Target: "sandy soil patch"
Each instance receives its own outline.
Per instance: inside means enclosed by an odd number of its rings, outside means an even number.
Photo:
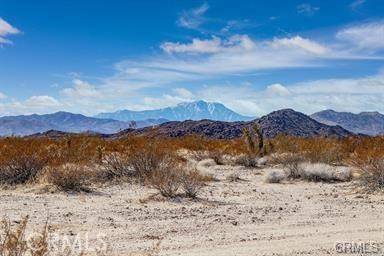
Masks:
[[[335,250],[335,242],[371,241],[384,242],[384,195],[361,195],[354,192],[352,183],[339,183],[331,184],[304,182],[284,182],[280,184],[265,184],[263,174],[270,169],[247,169],[242,167],[224,166],[213,166],[205,164],[206,171],[215,175],[219,179],[205,187],[198,200],[193,200],[177,198],[173,200],[162,200],[155,196],[156,191],[136,185],[127,184],[102,188],[91,194],[37,194],[30,188],[0,191],[0,214],[8,216],[13,221],[28,213],[32,227],[41,227],[48,216],[52,227],[57,230],[58,234],[83,237],[88,233],[91,243],[97,243],[97,236],[101,234],[114,255],[128,255],[132,252],[142,251],[153,246],[160,239],[160,255],[307,255],[338,255]],[[225,178],[234,173],[240,174],[240,181],[232,182]]]

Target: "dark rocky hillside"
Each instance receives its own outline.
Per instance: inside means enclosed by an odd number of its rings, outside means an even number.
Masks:
[[[139,135],[173,137],[178,137],[188,135],[200,135],[217,139],[232,139],[242,136],[242,130],[246,127],[251,127],[254,122],[258,123],[261,127],[265,136],[270,138],[280,134],[285,134],[294,136],[305,137],[323,136],[326,137],[344,137],[353,134],[339,126],[330,126],[318,122],[306,115],[290,109],[284,109],[269,114],[251,122],[224,122],[208,120],[194,121],[189,120],[181,122],[169,122],[149,128],[135,129],[129,129],[110,136],[113,138],[119,138],[131,135]]]
[[[331,110],[325,110],[311,115],[312,118],[322,123],[330,125],[339,125],[348,130],[352,132],[357,133],[369,135],[380,135],[384,134],[384,116],[378,112],[364,112],[357,114],[346,112],[338,112]]]

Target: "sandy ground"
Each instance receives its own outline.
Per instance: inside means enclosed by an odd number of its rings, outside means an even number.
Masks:
[[[175,199],[171,201],[162,200],[157,196],[151,197],[157,191],[135,185],[125,185],[100,188],[95,193],[78,195],[56,194],[37,194],[30,188],[0,191],[0,214],[9,216],[10,220],[18,220],[21,216],[29,214],[31,228],[41,227],[48,216],[52,228],[57,234],[74,238],[79,237],[84,240],[89,236],[89,248],[103,245],[98,236],[109,246],[108,255],[138,255],[161,240],[159,255],[236,255],[240,256],[259,255],[343,255],[336,252],[335,247],[336,242],[384,242],[384,195],[362,195],[355,192],[352,183],[329,184],[302,182],[286,182],[282,184],[266,184],[263,180],[263,175],[269,169],[247,169],[242,167],[222,166],[214,166],[207,169],[220,180],[211,183],[203,189],[199,200]],[[234,172],[239,173],[242,180],[236,182],[226,181],[226,177]],[[384,244],[381,244],[382,253],[373,255],[384,255]]]

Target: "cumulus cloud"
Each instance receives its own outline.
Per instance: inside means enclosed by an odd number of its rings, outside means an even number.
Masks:
[[[308,16],[313,16],[316,12],[320,10],[320,8],[319,7],[311,6],[313,5],[306,3],[305,3],[298,5],[296,8],[297,12],[300,14]]]
[[[33,108],[46,107],[54,107],[61,106],[60,102],[54,98],[50,96],[43,95],[41,96],[33,96],[27,99],[24,104],[25,104],[25,106]]]
[[[159,58],[154,58],[138,63],[129,63],[129,69],[135,69],[134,65],[140,66],[136,75],[149,70],[151,72],[175,72],[185,76],[186,74],[198,76],[230,75],[234,74],[251,72],[266,69],[319,66],[324,59],[340,58],[344,58],[325,46],[312,40],[298,36],[293,37],[259,41],[253,39],[246,35],[234,35],[228,38],[222,38],[214,37],[202,40],[196,38],[188,43],[173,42],[162,43],[161,48],[167,53],[178,53],[178,56],[162,56]]]
[[[19,30],[11,25],[3,19],[0,16],[0,45],[3,44],[10,44],[13,42],[6,38],[6,37],[10,35],[17,34],[21,33],[20,32]]]
[[[277,83],[278,84],[273,84],[269,85],[266,89],[267,94],[273,96],[275,95],[280,96],[289,96],[291,93],[288,88],[287,88],[281,84]]]
[[[240,113],[252,116],[261,116],[278,109],[287,108],[291,108],[308,114],[327,109],[333,109],[337,111],[348,111],[357,113],[363,111],[378,111],[384,113],[384,107],[382,103],[384,100],[384,74],[378,74],[378,75],[353,79],[329,79],[309,81],[287,85],[279,84],[273,84],[268,86],[264,89],[256,89],[252,86],[246,85],[212,86],[195,92],[196,96],[212,101],[218,101],[223,103]]]
[[[175,43],[171,42],[166,42],[159,47],[168,53],[201,53],[199,54],[208,53],[217,53],[227,51],[227,52],[231,51],[232,52],[237,51],[250,50],[255,47],[255,42],[247,35],[234,35],[227,39],[222,40],[221,38],[214,36],[210,39],[202,39],[194,38],[191,43],[185,43],[185,44],[178,42]]]
[[[380,21],[366,23],[350,26],[339,31],[336,36],[338,39],[343,40],[350,43],[354,46],[360,49],[375,50],[384,50],[384,21],[382,20]]]
[[[205,3],[200,6],[196,8],[190,10],[186,10],[181,13],[177,22],[178,25],[189,29],[197,29],[199,28],[201,24],[203,24],[205,20],[203,16],[209,8],[209,4]]]
[[[282,47],[291,48],[296,48],[304,50],[310,53],[321,55],[326,53],[330,50],[327,47],[316,42],[299,36],[294,36],[296,37],[278,39],[278,38],[274,39],[272,43],[272,46],[278,48]]]
[[[31,114],[35,113],[42,114],[49,113],[54,111],[58,111],[64,105],[60,101],[50,96],[44,95],[39,95],[35,96],[32,96],[27,99],[23,101],[19,101],[14,99],[12,99],[3,103],[0,103],[0,115],[12,115],[27,114]]]
[[[194,38],[190,41],[166,42],[160,45],[162,53],[135,60],[126,60],[115,64],[115,70],[112,76],[87,81],[79,75],[72,77],[72,84],[60,91],[61,98],[57,100],[48,96],[34,96],[25,101],[1,102],[0,113],[11,110],[16,113],[20,110],[42,112],[60,107],[73,112],[79,112],[90,115],[125,108],[138,110],[164,107],[186,101],[201,99],[221,102],[245,115],[258,116],[280,108],[292,108],[308,113],[328,108],[351,111],[375,110],[384,111],[380,104],[383,100],[383,75],[374,76],[357,79],[333,79],[312,81],[287,85],[281,80],[269,85],[213,85],[213,81],[222,81],[226,78],[235,83],[238,77],[244,77],[270,70],[286,68],[315,67],[326,65],[332,61],[340,59],[380,57],[376,54],[372,54],[371,49],[383,49],[380,39],[383,35],[374,30],[380,29],[382,22],[375,22],[346,27],[336,34],[337,41],[332,44],[321,43],[312,38],[300,36],[286,37],[258,40],[247,35],[236,34],[231,36],[214,36],[202,38]],[[208,6],[203,6],[189,12],[194,14],[190,17],[201,17],[208,10]],[[199,85],[195,88],[189,85],[189,81]],[[262,89],[253,89],[262,86]],[[364,37],[368,37],[364,43]]]
[[[73,87],[62,89],[61,93],[66,96],[76,98],[84,98],[82,97],[90,98],[88,97],[95,98],[99,98],[103,95],[96,89],[96,87],[85,81],[83,81],[79,79],[74,79],[73,82]]]
[[[123,108],[140,109],[163,107],[176,104],[180,102],[203,98],[210,94],[208,88],[213,88],[211,101],[220,98],[223,89],[206,84],[207,95],[194,90],[190,90],[180,87],[181,83],[204,81],[204,83],[212,79],[220,79],[224,76],[238,76],[251,74],[268,69],[272,69],[300,67],[314,67],[324,65],[333,59],[349,58],[353,55],[340,54],[340,49],[335,49],[328,45],[324,45],[311,39],[298,36],[258,41],[246,35],[234,35],[230,37],[213,37],[206,39],[195,38],[188,42],[166,42],[160,46],[165,53],[158,56],[152,56],[136,61],[129,60],[120,62],[115,65],[116,73],[111,77],[105,78],[96,85],[80,80],[75,82],[73,86],[62,91],[64,95],[81,98],[80,104],[87,108],[92,107],[92,111]],[[292,102],[285,99],[277,100],[281,105],[273,105],[274,98],[291,97],[297,98],[298,93],[292,85],[272,84],[264,90],[260,101],[270,100],[269,108],[265,108],[256,101],[246,99],[248,95],[254,95],[248,90],[242,91],[236,86],[227,93],[234,96],[237,102],[231,106],[245,106],[241,111],[245,114],[263,113],[275,108],[292,106]],[[315,97],[313,96],[308,103],[309,107],[313,104]],[[312,93],[320,97],[322,93]],[[305,98],[301,98],[301,102],[307,102]],[[299,94],[304,96],[304,91]],[[230,103],[235,101],[226,101],[222,100]],[[328,95],[328,99],[333,97]]]
[[[184,44],[177,42],[176,43],[170,42],[166,42],[161,45],[161,49],[168,53],[216,53],[220,51],[222,46],[221,43],[222,45],[221,39],[217,37],[213,37],[212,39],[203,40],[197,39],[198,38],[193,39],[191,43]]]

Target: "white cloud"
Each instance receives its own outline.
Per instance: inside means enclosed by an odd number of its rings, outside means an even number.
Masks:
[[[291,92],[286,87],[282,85],[277,83],[278,84],[273,84],[269,85],[266,89],[267,94],[273,96],[273,95],[282,96],[287,96],[291,94]]]
[[[43,95],[41,96],[33,96],[27,99],[24,104],[25,104],[25,106],[33,108],[46,107],[56,107],[61,106],[60,102],[54,98],[50,96]]]
[[[183,11],[178,20],[177,23],[179,26],[184,27],[190,29],[198,29],[202,23],[204,23],[205,20],[203,16],[209,8],[209,4],[205,3],[200,6],[196,8],[189,10]]]
[[[14,34],[18,34],[21,32],[16,28],[14,27],[4,20],[5,19],[0,18],[0,45],[3,44],[9,44],[13,43],[9,40],[5,38],[6,36]]]
[[[164,44],[162,45],[164,50],[168,52],[176,52],[181,53],[176,56],[162,56],[158,58],[154,58],[138,63],[131,63],[130,68],[134,68],[133,64],[139,66],[141,71],[135,75],[139,75],[146,70],[152,72],[175,72],[181,74],[193,74],[200,77],[204,76],[227,75],[251,72],[266,69],[319,66],[319,57],[330,58],[336,58],[337,54],[331,54],[329,50],[324,46],[311,40],[300,37],[286,38],[276,39],[272,41],[256,41],[252,39],[247,35],[235,35],[227,39],[213,38],[209,40],[203,40],[195,39],[190,43],[168,43],[166,49]],[[201,53],[191,57],[190,53]],[[203,47],[207,45],[211,47]]]
[[[203,40],[196,38],[192,39],[192,42],[183,44],[179,42],[174,43],[172,42],[165,42],[160,46],[165,52],[170,53],[189,53],[193,54],[197,53],[202,54],[206,53],[207,54],[217,53],[227,51],[237,51],[252,50],[255,46],[255,42],[246,35],[234,35],[226,40],[222,40],[221,38],[214,36],[210,39]]]
[[[288,85],[276,84],[269,85],[264,89],[255,89],[251,86],[232,85],[222,86],[211,86],[200,90],[194,93],[197,98],[202,98],[211,101],[218,101],[223,103],[238,112],[246,115],[255,116],[261,116],[278,109],[287,108],[291,108],[309,114],[326,109],[333,109],[337,111],[346,111],[358,113],[364,111],[378,111],[384,113],[384,106],[382,103],[384,100],[384,74],[378,74],[378,75],[353,79],[330,79],[310,81]]]
[[[207,79],[230,75],[239,75],[257,72],[267,69],[310,67],[316,67],[324,65],[328,62],[337,59],[357,59],[376,58],[376,56],[359,52],[355,53],[349,48],[339,44],[337,48],[332,45],[324,45],[311,39],[298,36],[259,41],[253,39],[246,35],[234,35],[228,38],[213,37],[209,39],[203,39],[195,38],[186,43],[176,42],[166,42],[160,46],[166,54],[152,57],[138,61],[124,61],[116,64],[117,74],[109,82],[113,88],[119,83],[124,88],[137,89],[169,85],[173,83]]]
[[[272,46],[277,48],[282,47],[293,48],[297,48],[302,49],[310,53],[321,55],[326,53],[330,50],[327,47],[320,44],[311,40],[297,36],[289,38],[280,38],[282,39],[275,38],[272,43]]]
[[[308,16],[313,16],[316,12],[320,10],[320,8],[319,7],[311,6],[313,5],[306,3],[305,3],[298,5],[296,8],[298,13],[301,14]]]
[[[50,96],[44,95],[40,95],[36,96],[32,96],[27,99],[23,101],[19,101],[12,99],[3,103],[0,103],[0,115],[9,115],[30,114],[35,114],[33,113],[42,114],[49,113],[55,111],[57,111],[63,107],[63,104],[56,99]]]
[[[360,49],[375,50],[380,50],[384,49],[384,20],[380,21],[365,23],[352,26],[343,29],[338,32],[336,36],[338,39],[343,40],[350,43]]]
[[[220,51],[221,49],[221,43],[222,45],[221,39],[217,37],[213,37],[212,39],[202,40],[194,38],[191,43],[186,44],[182,44],[178,42],[175,43],[171,42],[166,42],[164,43],[160,46],[165,52],[170,53],[216,53]]]
[[[15,112],[30,111],[42,112],[59,107],[68,111],[92,114],[126,108],[138,110],[169,106],[185,101],[200,99],[221,102],[246,115],[262,115],[276,109],[288,107],[309,113],[328,108],[339,110],[383,110],[383,106],[376,102],[383,102],[383,76],[379,75],[367,78],[323,80],[288,85],[278,83],[268,85],[264,89],[254,90],[251,85],[213,86],[210,81],[224,80],[227,76],[231,78],[252,75],[264,71],[284,68],[313,67],[324,65],[336,59],[380,57],[371,53],[351,47],[351,41],[341,35],[352,26],[340,31],[337,36],[341,41],[326,44],[320,43],[311,38],[305,38],[299,35],[291,37],[257,40],[247,35],[213,36],[207,39],[195,38],[187,42],[166,42],[161,45],[163,53],[140,59],[123,61],[115,64],[115,74],[98,80],[87,81],[78,74],[73,76],[72,85],[60,91],[62,97],[57,100],[48,96],[34,96],[23,102],[10,102],[0,105],[0,113],[11,110]],[[183,84],[191,82],[197,85],[199,81],[205,84],[194,87],[182,88]],[[208,7],[196,10],[195,14],[204,14]]]
[[[84,98],[82,97],[90,98],[88,97],[95,98],[99,98],[103,95],[96,89],[96,87],[92,85],[85,81],[83,81],[79,79],[74,79],[73,81],[74,85],[70,88],[65,88],[60,92],[66,96],[76,98]]]

